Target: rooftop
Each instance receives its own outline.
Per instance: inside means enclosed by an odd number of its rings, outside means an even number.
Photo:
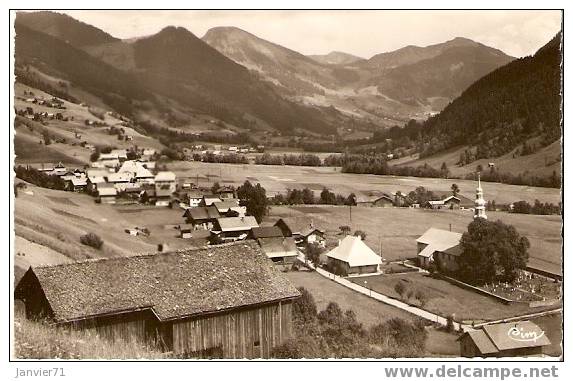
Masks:
[[[223,232],[240,231],[249,230],[259,226],[254,216],[246,216],[244,217],[235,217],[217,218],[217,229]]]
[[[51,266],[30,268],[27,274],[34,272],[54,313],[54,317],[57,322],[80,320],[92,316],[122,312],[150,307],[161,321],[297,297],[301,295],[285,276],[276,269],[255,242],[242,241],[237,243],[165,253],[95,260]],[[23,284],[25,276],[16,288],[16,297],[25,297],[28,288]]]
[[[189,217],[193,219],[193,220],[212,219],[220,218],[220,214],[217,209],[213,205],[208,207],[195,207],[187,209],[184,214],[184,217]]]
[[[534,323],[529,321],[514,322],[486,325],[481,329],[467,332],[482,354],[489,354],[501,351],[515,349],[550,345],[551,343],[541,328]]]
[[[293,257],[298,255],[298,252],[294,238],[290,237],[284,237],[275,237],[259,238],[258,241],[259,244],[264,253],[270,258],[281,257]]]
[[[377,254],[364,243],[360,237],[352,236],[348,235],[340,242],[339,246],[327,253],[327,257],[333,258],[348,263],[350,267],[376,265],[381,264],[381,257]]]
[[[265,227],[256,227],[252,229],[252,234],[253,238],[257,239],[260,238],[279,237],[283,237],[283,234],[281,230],[276,226],[269,226]]]

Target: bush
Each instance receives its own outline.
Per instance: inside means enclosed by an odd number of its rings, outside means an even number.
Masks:
[[[97,234],[92,233],[88,233],[80,237],[80,242],[85,245],[92,247],[99,250],[103,246],[104,242],[103,241]]]

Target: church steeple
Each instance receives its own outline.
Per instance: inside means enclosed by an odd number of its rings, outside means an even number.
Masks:
[[[485,208],[486,202],[483,197],[483,190],[481,186],[480,174],[478,172],[478,186],[476,190],[476,194],[474,218],[480,218],[487,219],[487,216],[485,212]]]

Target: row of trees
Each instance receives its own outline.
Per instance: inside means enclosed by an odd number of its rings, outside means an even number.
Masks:
[[[532,205],[526,201],[520,201],[513,203],[513,213],[542,215],[561,214],[561,202],[557,205],[550,203],[543,203],[536,199]]]
[[[43,188],[53,189],[58,190],[65,190],[66,184],[59,176],[55,175],[49,175],[43,172],[38,170],[31,167],[17,166],[15,170],[16,174],[16,177],[23,180]]]
[[[324,310],[319,312],[313,297],[305,288],[299,288],[302,296],[293,303],[293,322],[294,338],[272,349],[271,357],[284,359],[309,358],[380,358],[413,357],[422,356],[425,352],[427,333],[422,319],[411,322],[398,318],[393,318],[377,324],[369,328],[365,328],[358,320],[354,311],[350,310],[343,311],[337,303],[331,301]]]
[[[274,155],[267,153],[259,156],[255,159],[255,164],[266,165],[282,165],[305,166],[321,166],[322,162],[320,158],[316,155],[310,154],[300,154],[298,155],[294,154]]]
[[[296,189],[288,189],[286,194],[278,194],[269,199],[269,202],[274,205],[299,205],[303,204],[310,205],[315,204],[338,205],[349,205],[356,206],[356,197],[354,193],[352,193],[346,197],[342,195],[334,193],[325,188],[321,192],[319,197],[315,196],[314,191],[306,187],[302,190]]]

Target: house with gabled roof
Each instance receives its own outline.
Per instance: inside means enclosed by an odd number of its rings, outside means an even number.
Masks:
[[[246,239],[251,229],[255,228],[259,226],[254,216],[246,216],[244,217],[225,217],[216,219],[216,220],[211,231],[213,234],[217,235],[220,240],[224,242],[231,241],[242,240]]]
[[[15,288],[15,298],[24,302],[27,319],[47,320],[60,327],[91,331],[111,341],[118,340],[159,345],[162,350],[184,358],[269,358],[272,349],[292,337],[292,303],[301,295],[287,278],[271,263],[255,242],[245,241],[230,244],[154,254],[83,261],[61,265],[30,267]]]
[[[117,190],[113,185],[108,183],[104,183],[99,185],[97,190],[98,196],[97,200],[101,203],[104,204],[116,204]]]
[[[379,270],[379,266],[382,262],[381,257],[377,254],[364,243],[360,237],[348,235],[340,241],[339,245],[326,254],[327,262],[327,267],[333,271],[346,275],[358,274],[377,273]]]
[[[256,240],[265,254],[270,258],[275,265],[281,265],[287,268],[293,264],[299,254],[299,250],[293,237],[281,237],[261,237]]]
[[[394,197],[391,195],[383,192],[381,193],[373,194],[368,197],[358,197],[357,202],[357,206],[380,207],[394,207]]]
[[[462,252],[460,241],[463,234],[435,228],[430,228],[421,236],[416,240],[417,244],[417,255],[418,265],[423,268],[429,269],[432,263],[437,263],[441,268],[441,270],[454,271],[458,269],[458,259]]]
[[[223,201],[217,201],[212,204],[217,208],[220,214],[225,216],[232,217],[244,217],[246,214],[246,207],[239,205],[239,199],[226,199]]]
[[[140,185],[153,185],[155,180],[155,175],[139,161],[129,160],[123,162],[123,163],[117,172],[120,173],[131,173],[134,179],[134,181]]]
[[[87,187],[87,177],[83,176],[73,176],[68,180],[66,182],[66,189],[70,191],[79,192],[83,192]]]
[[[297,245],[316,244],[321,247],[325,247],[326,243],[325,232],[321,229],[315,226],[311,219],[310,223],[308,217],[304,216],[305,217],[290,217],[280,218],[275,224],[275,226],[279,227],[283,233],[283,236],[288,237],[294,237]]]
[[[479,329],[467,331],[459,337],[461,356],[466,357],[543,357],[544,349],[551,344],[551,343],[544,331],[535,323],[528,321],[513,322],[485,325]]]
[[[283,233],[278,226],[266,226],[262,227],[258,227],[252,228],[249,234],[248,238],[252,239],[269,238],[283,237]]]
[[[208,207],[201,206],[187,209],[183,215],[187,223],[192,225],[196,231],[199,229],[211,230],[217,219],[221,217],[221,216],[217,209],[213,205]]]
[[[200,200],[199,206],[210,206],[214,204],[216,202],[222,202],[221,198],[217,195],[208,194],[204,194],[201,201]]]

